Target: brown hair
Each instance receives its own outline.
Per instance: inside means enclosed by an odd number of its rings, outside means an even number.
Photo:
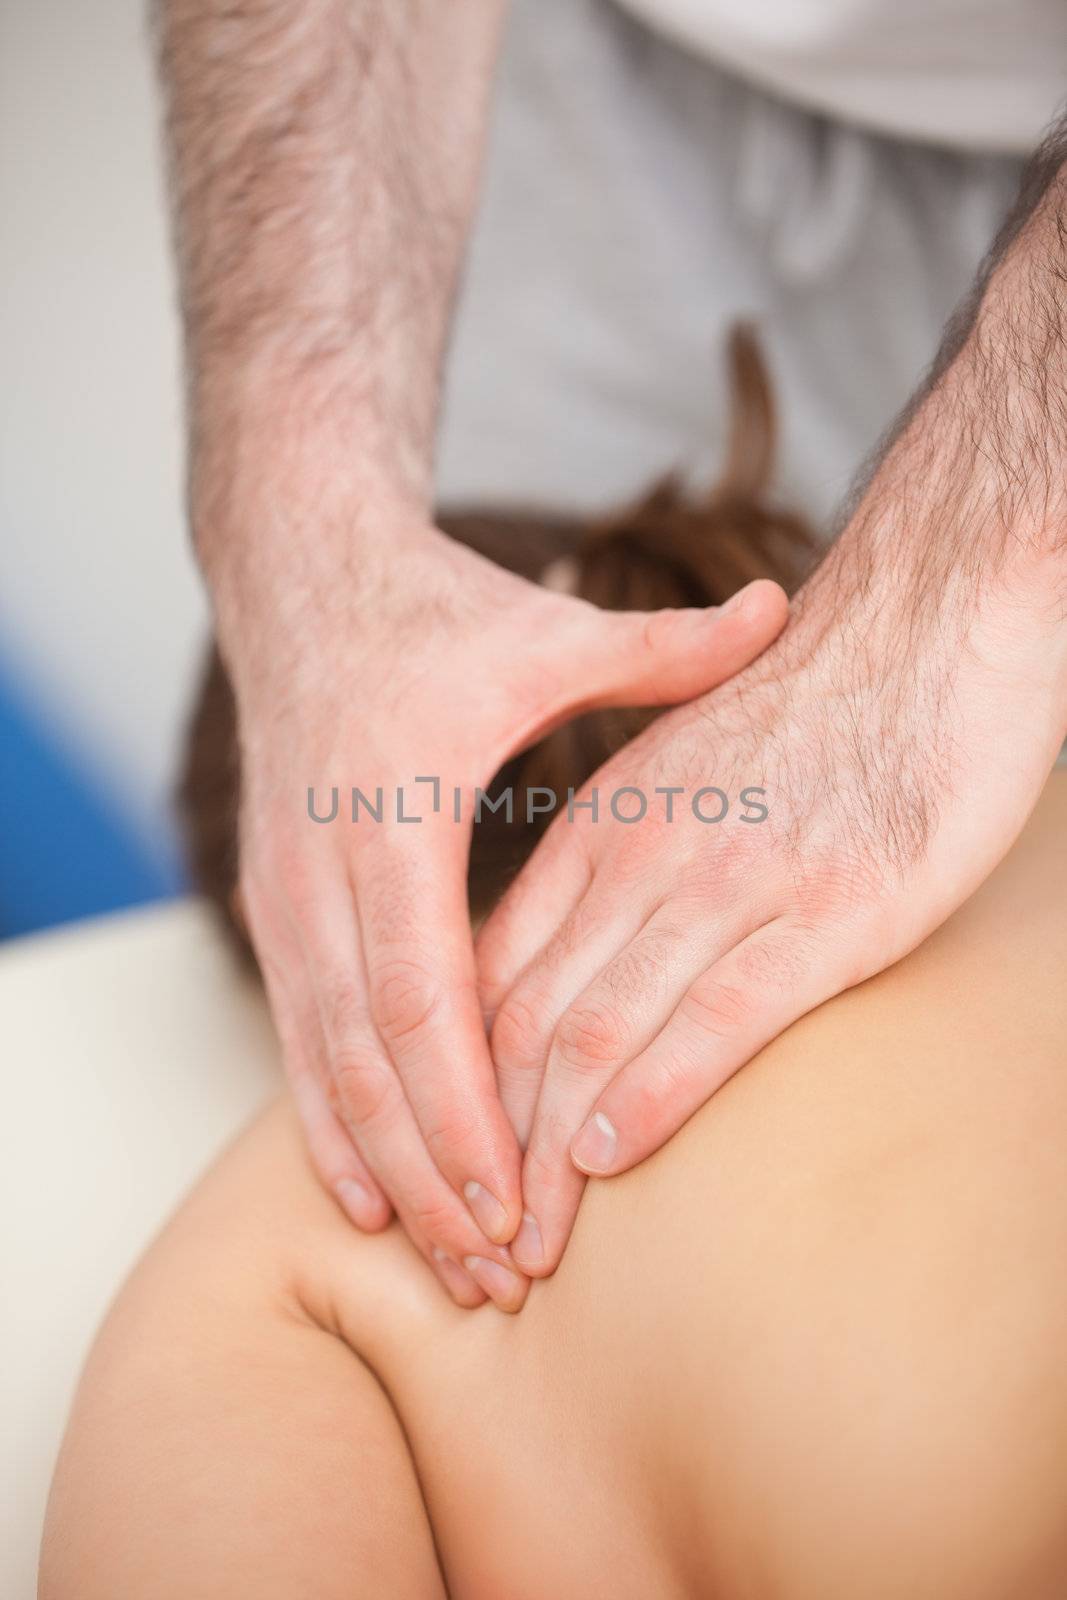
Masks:
[[[730,335],[731,421],[724,469],[712,491],[702,498],[687,498],[675,478],[666,478],[635,503],[603,518],[585,521],[532,514],[465,512],[441,514],[438,524],[450,537],[537,582],[557,563],[567,561],[568,589],[604,608],[650,610],[665,607],[718,605],[751,580],[770,576],[792,591],[816,547],[812,531],[800,516],[775,508],[767,498],[775,445],[774,411],[768,376],[752,329],[737,325]],[[234,699],[222,660],[214,645],[209,652],[189,730],[177,798],[194,883],[219,909],[246,952],[250,949],[234,905],[237,876],[237,823],[240,771]],[[515,823],[486,810],[473,832],[469,876],[472,912],[487,911],[533,848],[551,818],[543,815],[526,824],[525,790],[543,785],[558,794],[579,786],[657,713],[653,710],[602,710],[583,714],[509,761],[497,776],[490,793],[513,787]]]

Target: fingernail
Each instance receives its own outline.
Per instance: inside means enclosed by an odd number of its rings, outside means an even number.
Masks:
[[[375,1199],[364,1186],[354,1179],[346,1178],[338,1181],[336,1188],[338,1197],[346,1213],[357,1226],[364,1227],[370,1226],[377,1215],[378,1208]]]
[[[613,1162],[617,1146],[617,1132],[610,1120],[602,1112],[596,1111],[582,1128],[571,1147],[572,1162],[582,1170],[594,1175],[606,1172]]]
[[[472,1213],[485,1235],[494,1242],[501,1243],[506,1242],[507,1226],[507,1213],[496,1197],[479,1183],[471,1180],[464,1185],[464,1194]]]
[[[520,1266],[528,1267],[540,1266],[543,1261],[543,1241],[537,1220],[530,1212],[524,1211],[520,1227],[511,1245],[511,1251]]]
[[[434,1247],[433,1255],[439,1266],[441,1275],[450,1291],[462,1304],[469,1306],[478,1298],[477,1286],[473,1283],[471,1277],[439,1247]]]
[[[487,1258],[471,1255],[464,1258],[464,1265],[481,1288],[498,1304],[506,1308],[516,1303],[522,1293],[518,1276],[498,1263]]]

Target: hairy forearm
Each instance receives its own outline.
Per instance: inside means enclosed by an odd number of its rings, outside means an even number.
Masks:
[[[873,596],[882,608],[888,594],[899,594],[908,620],[908,638],[899,633],[899,607],[892,621],[897,649],[911,650],[931,631],[965,634],[980,611],[1007,604],[1022,607],[1035,634],[1046,629],[1062,638],[1067,610],[1067,124],[1056,130],[1032,162],[1013,208],[979,273],[974,287],[951,321],[928,376],[861,475],[844,514],[841,536],[800,596],[799,618],[845,628]]]
[[[848,800],[838,808],[859,860],[889,858],[902,868],[926,858],[956,786],[975,803],[973,770],[991,774],[1001,762],[1013,763],[1036,794],[1067,728],[1067,129],[1040,153],[971,293],[951,322],[927,378],[863,471],[842,516],[840,534],[794,600],[789,626],[751,671],[757,694],[742,684],[741,713],[758,716],[763,699],[807,705],[805,793],[795,799],[802,825],[819,798],[853,775]],[[782,771],[789,771],[790,755],[783,745]]]
[[[341,454],[401,496],[426,497],[441,360],[459,266],[472,210],[503,0],[201,0],[156,0],[156,33],[164,89],[188,375],[194,527],[202,550],[229,522],[218,505],[281,453],[314,454],[314,435],[323,433],[327,458]]]

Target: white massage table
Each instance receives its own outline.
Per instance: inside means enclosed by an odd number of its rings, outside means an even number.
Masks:
[[[0,946],[0,1053],[4,1062],[0,1177],[3,1302],[1,1419],[5,1453],[0,1553],[0,1593],[8,1600],[32,1600],[36,1589],[37,1552],[48,1485],[76,1377],[100,1318],[131,1264],[195,1177],[280,1081],[270,1023],[253,981],[240,976],[204,905],[189,899],[151,910],[123,914]]]

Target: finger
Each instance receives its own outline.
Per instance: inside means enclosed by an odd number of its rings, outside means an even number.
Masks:
[[[528,1280],[515,1270],[508,1251],[487,1239],[465,1202],[454,1193],[437,1168],[421,1134],[395,1068],[386,1055],[370,1014],[365,967],[351,898],[323,885],[314,902],[321,920],[309,931],[307,951],[319,985],[317,998],[338,1116],[394,1207],[401,1224],[447,1288],[462,1305],[480,1303],[483,1289],[504,1310],[518,1310],[528,1289]]]
[[[791,1022],[846,985],[844,959],[828,959],[824,942],[788,918],[778,918],[758,929],[733,948],[690,987],[663,1030],[611,1080],[571,1146],[572,1161],[586,1174],[604,1176],[625,1171],[659,1148],[740,1067]]]
[[[570,646],[561,645],[573,687],[566,701],[567,714],[594,706],[637,706],[674,704],[708,691],[749,664],[782,631],[788,616],[788,599],[780,586],[769,580],[757,580],[738,592],[722,607],[659,610],[647,613],[601,612]]]
[[[326,1095],[312,1072],[300,1072],[290,1080],[297,1109],[304,1128],[312,1161],[324,1186],[334,1193],[350,1218],[366,1231],[379,1231],[392,1217],[393,1209],[364,1161],[354,1147],[358,1133],[349,1134],[331,1108]],[[406,1230],[448,1293],[460,1307],[475,1308],[487,1299],[470,1274],[417,1229],[409,1215]]]
[[[330,1108],[322,1083],[322,1040],[317,1011],[305,978],[303,957],[295,941],[284,935],[279,958],[257,950],[257,954],[270,1008],[281,1047],[283,1064],[304,1133],[311,1162],[323,1187],[332,1194],[350,1219],[365,1232],[377,1232],[388,1224],[393,1210],[352,1140]],[[271,918],[275,926],[285,919]],[[271,946],[278,948],[277,934]]]
[[[345,1212],[364,1232],[380,1231],[391,1220],[393,1209],[358,1151],[354,1136],[346,1131],[330,1105],[317,1073],[311,1068],[306,1042],[321,1033],[317,1016],[308,1016],[302,1027],[294,1027],[295,1012],[275,982],[275,1016],[294,1102],[304,1130],[310,1159],[323,1186],[334,1195]],[[462,1308],[475,1308],[487,1298],[468,1271],[451,1261],[444,1251],[408,1227],[409,1234],[452,1299]],[[288,970],[303,962],[297,951]]]
[[[724,608],[644,613],[597,613],[583,615],[581,630],[562,643],[553,635],[556,670],[563,659],[567,669],[552,721],[594,705],[644,705],[685,699],[709,689],[746,665],[780,632],[789,612],[784,590],[768,580],[758,580],[739,592]],[[585,893],[593,873],[583,829],[562,813],[486,922],[475,944],[482,1010],[489,1025],[518,978]]]
[[[694,981],[739,938],[739,912],[730,917],[680,918],[677,905],[660,906],[630,942],[569,1003],[554,1031],[523,1168],[524,1219],[511,1248],[518,1265],[532,1276],[545,1276],[556,1269],[571,1232],[585,1179],[570,1157],[570,1145],[613,1076],[652,1042]]]
[[[430,1253],[418,1242],[417,1246],[454,1302],[463,1309],[474,1309],[485,1303],[488,1297],[480,1288],[466,1269],[451,1261],[444,1251],[438,1247],[432,1247]]]
[[[422,1165],[413,1173],[409,1163],[395,1162],[388,1140],[382,1141],[362,1123],[362,1107],[353,1103],[353,1086],[344,1069],[345,1056],[359,1049],[346,1035],[348,1013],[366,1019],[365,982],[354,912],[343,874],[339,894],[336,874],[327,872],[318,881],[303,884],[302,904],[313,909],[316,917],[304,934],[284,908],[267,905],[265,896],[249,896],[252,906],[260,901],[258,923],[273,928],[272,944],[285,959],[281,965],[262,962],[269,993],[281,997],[280,1013],[294,1060],[298,1061],[297,1083],[321,1079],[322,1099],[301,1090],[297,1105],[306,1118],[309,1113],[317,1150],[321,1149],[322,1101],[359,1160],[359,1172],[394,1204],[401,1224],[444,1288],[461,1307],[483,1304],[486,1295],[461,1263],[464,1255],[494,1255],[494,1249],[475,1227],[473,1220],[444,1184],[425,1151]],[[368,1036],[384,1076],[391,1079],[402,1114],[406,1112],[408,1147],[422,1145],[401,1089],[368,1024],[357,1021],[357,1038]],[[500,1295],[508,1310],[521,1305],[526,1281],[513,1272]],[[310,996],[310,1006],[302,1015],[290,999],[296,982],[301,995]],[[451,1229],[436,1229],[444,1200],[452,1205]],[[320,992],[312,991],[310,972],[319,976]]]
[[[394,1215],[392,1208],[362,1158],[354,1150],[353,1138],[346,1132],[328,1104],[326,1095],[311,1073],[301,1074],[291,1080],[295,1103],[303,1125],[312,1162],[325,1188],[335,1193],[343,1209],[364,1232],[380,1231]],[[452,1299],[461,1307],[471,1310],[484,1303],[487,1297],[471,1275],[413,1226],[409,1217],[406,1231]]]
[[[518,979],[497,1012],[489,1038],[503,1103],[522,1146],[528,1141],[556,1030],[571,1003],[638,934],[643,923],[654,913],[655,905],[648,895],[612,893],[595,879],[589,891],[555,931]],[[524,1161],[523,1208],[531,1209],[527,1183],[528,1161]]]
[[[508,1250],[487,1240],[464,1201],[457,1196],[434,1164],[394,1069],[385,1057],[368,1014],[349,1003],[335,1009],[327,1033],[341,1117],[356,1139],[369,1167],[385,1186],[405,1231],[461,1305],[474,1305],[487,1293],[503,1310],[517,1310],[524,1301],[529,1281],[514,1270]]]
[[[508,888],[480,930],[474,944],[479,995],[484,1026],[491,1030],[499,1007],[520,976],[585,895],[592,881],[593,867],[580,832],[563,814],[540,841],[536,850]]]
[[[357,1150],[352,1139],[330,1107],[325,1091],[311,1071],[290,1069],[289,1079],[294,1101],[304,1132],[312,1163],[323,1186],[335,1196],[350,1219],[365,1232],[381,1231],[393,1217],[392,1207]]]
[[[501,1245],[514,1235],[521,1217],[520,1152],[500,1101],[478,996],[467,900],[465,847],[459,832],[444,819],[428,819],[420,851],[403,851],[399,840],[388,841],[360,857],[357,902],[371,1020],[378,1037],[395,1068],[418,1127],[440,1172],[467,1202],[486,1237]]]

